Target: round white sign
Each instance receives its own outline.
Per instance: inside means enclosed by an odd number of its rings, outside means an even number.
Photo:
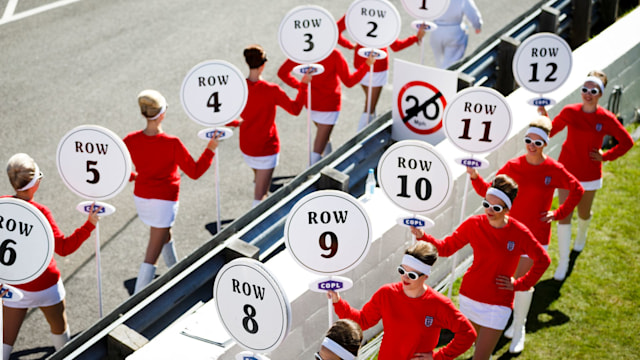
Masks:
[[[112,214],[117,210],[114,206],[107,203],[101,202],[87,201],[83,201],[76,206],[76,210],[84,214],[89,214],[93,209],[93,207],[99,207],[98,216],[107,216]]]
[[[186,113],[192,120],[201,125],[213,127],[225,125],[240,115],[246,104],[248,96],[248,88],[245,77],[234,65],[222,60],[209,60],[201,63],[193,67],[184,78],[181,89],[181,103]]]
[[[310,5],[296,7],[289,11],[281,21],[278,34],[278,39],[281,49],[286,56],[293,61],[302,64],[310,64],[320,62],[331,54],[337,44],[338,34],[338,30],[336,22],[331,13],[322,7]]]
[[[445,109],[444,116],[444,131],[453,144],[462,150],[471,154],[488,152],[498,149],[507,139],[511,130],[512,120],[512,113],[506,100],[500,93],[493,89],[485,87],[475,87],[462,90],[454,97]]]
[[[4,283],[16,285],[27,283],[39,277],[47,268],[53,255],[55,245],[53,232],[47,219],[39,209],[25,201],[13,198],[0,198],[0,283]]]
[[[277,348],[288,334],[291,323],[291,313],[290,304],[283,289],[275,277],[263,264],[256,260],[248,258],[238,258],[224,265],[216,277],[213,291],[217,312],[224,327],[239,345],[248,350],[258,352],[269,352]]]
[[[408,13],[412,16],[417,19],[424,20],[434,20],[441,16],[448,8],[451,0],[402,0],[403,6]]]
[[[519,85],[532,92],[538,94],[543,94],[551,92],[555,90],[565,83],[571,73],[572,63],[572,50],[565,40],[553,33],[539,33],[531,36],[521,43],[515,53],[512,65],[512,70],[516,80]]]
[[[346,28],[351,36],[356,42],[365,47],[376,48],[380,49],[388,46],[398,39],[401,28],[401,18],[395,6],[386,0],[355,0],[350,6],[347,11],[345,17]]]
[[[378,179],[381,187],[386,195],[393,203],[411,213],[421,213],[433,211],[445,205],[453,190],[452,174],[446,162],[433,146],[425,142],[417,140],[405,140],[396,143],[386,150],[381,157],[378,164]]]
[[[321,190],[307,195],[298,201],[291,210],[286,220],[284,232],[286,247],[296,262],[308,271],[321,275],[339,275],[352,269],[362,261],[369,250],[372,239],[371,223],[368,215],[357,199],[347,193],[333,190]]]
[[[58,146],[56,156],[58,171],[63,181],[72,192],[85,199],[98,200],[105,200],[116,196],[127,184],[131,175],[132,164],[129,152],[123,141],[113,132],[103,127],[94,125],[83,125],[75,128],[68,132],[61,140]]]

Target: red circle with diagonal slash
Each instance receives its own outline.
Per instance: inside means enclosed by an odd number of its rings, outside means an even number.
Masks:
[[[397,101],[398,101],[397,105],[398,107],[399,113],[402,118],[406,115],[402,106],[402,101],[404,93],[410,88],[416,86],[426,87],[432,91],[434,95],[440,91],[437,88],[430,84],[422,81],[412,81],[407,83],[400,89]],[[441,129],[443,125],[441,117],[437,125],[429,129],[419,129],[414,126],[408,121],[404,123],[410,130],[418,134],[426,135],[434,133]],[[440,97],[440,101],[442,104],[442,114],[444,114],[444,110],[446,106],[446,100],[444,95]]]

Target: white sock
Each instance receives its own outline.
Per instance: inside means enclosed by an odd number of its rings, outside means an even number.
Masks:
[[[175,243],[173,239],[167,243],[164,244],[161,252],[166,265],[169,268],[176,264],[178,261],[177,255],[175,247]]]
[[[376,115],[374,114],[369,114],[365,112],[366,113],[362,113],[358,124],[357,132],[361,131],[363,129],[370,123],[372,119],[374,119]]]
[[[10,357],[11,351],[12,353],[13,346],[5,344],[3,344],[3,358],[4,360],[8,360]]]
[[[261,201],[262,200],[258,200],[254,199],[252,203],[252,208],[256,207]]]
[[[134,294],[139,292],[141,290],[152,281],[155,275],[156,266],[151,264],[146,263],[142,263],[140,267],[139,273],[137,279],[135,287]]]
[[[312,165],[318,162],[321,158],[321,154],[314,152],[312,152],[311,155],[311,165]]]
[[[325,156],[331,153],[332,151],[332,145],[331,141],[328,141],[323,152],[323,156]]]
[[[70,338],[70,334],[69,327],[67,327],[67,329],[61,334],[55,334],[51,333],[51,337],[55,350],[57,351],[63,347],[69,340]]]
[[[591,217],[585,220],[578,217],[577,233],[575,238],[573,250],[580,252],[584,249],[586,242],[589,224],[591,220]]]

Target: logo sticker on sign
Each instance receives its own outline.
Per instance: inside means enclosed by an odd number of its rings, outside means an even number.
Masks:
[[[83,125],[75,128],[68,132],[61,140],[58,146],[56,154],[57,167],[62,180],[72,192],[85,199],[98,200],[106,200],[115,196],[128,184],[131,173],[132,164],[128,150],[123,141],[113,132],[103,127],[94,125]]]
[[[452,192],[453,184],[451,171],[444,158],[430,144],[417,140],[404,140],[394,144],[381,156],[378,166],[378,179],[381,187],[389,199],[400,208],[412,213],[421,213],[433,211],[445,205]]]
[[[263,264],[256,260],[248,258],[240,258],[232,261],[223,266],[216,276],[213,293],[219,318],[230,336],[245,349],[256,352],[271,352],[279,346],[288,334],[291,324],[291,311],[290,304],[282,287],[274,276]]]
[[[371,222],[366,212],[358,200],[345,192],[330,190],[323,190],[314,192],[304,197],[296,203],[287,218],[284,231],[286,247],[296,262],[308,271],[320,275],[339,275],[352,269],[362,261],[368,252],[372,238]]]

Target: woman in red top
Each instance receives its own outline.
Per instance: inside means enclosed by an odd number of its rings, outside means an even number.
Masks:
[[[547,146],[552,125],[549,118],[541,116],[531,122],[524,138],[526,150],[526,154],[508,161],[497,173],[504,174],[512,178],[518,185],[518,195],[513,203],[513,207],[510,211],[511,216],[520,221],[530,230],[543,247],[547,250],[551,234],[551,221],[564,218],[579,202],[584,190],[576,178],[570,173],[558,162],[544,154],[543,150]],[[513,353],[519,353],[524,349],[525,335],[525,324],[534,291],[533,287],[525,291],[516,292],[514,302],[514,313],[512,325],[505,331],[505,336],[513,339],[510,346],[509,351]],[[484,181],[475,168],[467,168],[475,190],[483,198],[491,184]],[[554,211],[550,211],[554,193],[556,188],[569,190],[569,196],[565,202]],[[514,278],[520,278],[532,268],[533,261],[524,254],[520,259]]]
[[[25,284],[12,285],[21,290],[23,296],[22,300],[11,302],[3,302],[3,359],[8,359],[22,324],[29,308],[38,307],[43,313],[50,327],[52,341],[56,350],[60,349],[70,338],[70,331],[68,326],[65,308],[65,292],[60,273],[53,256],[47,268],[37,279]],[[7,169],[10,183],[16,191],[15,198],[23,200],[38,208],[44,215],[51,226],[55,242],[55,253],[61,256],[66,256],[75,252],[90,235],[99,220],[98,214],[101,208],[95,206],[89,214],[87,221],[73,232],[70,236],[66,237],[58,227],[49,209],[45,206],[34,201],[34,196],[38,189],[43,176],[34,160],[28,155],[21,152],[12,156],[8,162]]]
[[[384,335],[378,356],[379,360],[429,359],[453,359],[465,352],[473,343],[476,333],[468,320],[453,304],[448,298],[429,287],[425,283],[438,256],[438,252],[433,245],[423,242],[418,242],[405,251],[401,264],[397,269],[401,278],[401,282],[381,286],[361,310],[354,309],[334,291],[329,291],[328,295],[332,300],[336,312],[339,317],[354,320],[365,330],[375,325],[382,319],[384,329]],[[442,328],[448,329],[455,334],[454,339],[447,345],[435,351]]]
[[[590,71],[581,89],[582,103],[567,105],[553,120],[553,126],[550,136],[552,137],[566,127],[567,135],[558,160],[580,181],[585,190],[584,195],[577,206],[578,212],[578,221],[577,232],[573,250],[579,252],[585,247],[588,226],[591,219],[591,209],[596,191],[602,187],[602,162],[607,161],[612,161],[623,155],[633,147],[633,139],[614,114],[598,105],[598,101],[602,96],[607,83],[607,77],[602,71]],[[564,280],[568,271],[571,236],[571,224],[573,211],[559,221],[557,229],[559,250],[559,263],[553,278],[559,281]],[[617,145],[605,152],[601,149],[605,135],[610,135],[618,141]],[[560,204],[567,202],[568,190],[559,189],[558,196]],[[546,116],[548,112],[541,106],[538,111]]]
[[[275,120],[277,107],[279,106],[289,113],[297,116],[301,111],[306,101],[307,93],[307,85],[312,75],[305,75],[298,87],[298,96],[292,101],[283,90],[277,84],[269,83],[261,77],[267,61],[266,53],[260,45],[251,45],[244,50],[244,56],[250,71],[246,81],[249,89],[247,103],[241,115],[242,120],[232,122],[229,126],[240,126],[240,148],[246,163],[253,169],[255,186],[253,203],[254,207],[267,196],[274,169],[279,159],[280,144]]]
[[[314,122],[317,129],[310,161],[311,165],[320,160],[322,156],[331,152],[331,147],[329,141],[333,127],[337,121],[341,105],[341,81],[346,87],[351,87],[358,83],[366,74],[370,65],[376,63],[372,53],[364,64],[353,73],[349,72],[349,67],[344,56],[335,48],[328,57],[318,63],[324,67],[324,72],[314,76],[310,83],[311,99],[311,118]],[[292,88],[299,88],[300,82],[290,73],[298,64],[288,59],[283,63],[278,72],[279,78]]]
[[[518,185],[504,173],[496,176],[482,203],[485,208],[485,214],[471,216],[460,225],[451,235],[439,240],[419,229],[411,228],[417,239],[430,242],[436,246],[441,256],[450,256],[467,244],[473,248],[473,263],[464,275],[459,292],[460,311],[470,320],[477,332],[477,336],[473,359],[478,360],[489,359],[508,321],[512,311],[515,291],[526,291],[536,283],[550,264],[550,259],[542,246],[523,224],[509,215],[518,191]],[[522,254],[528,255],[533,261],[533,265],[529,271],[518,279],[513,278]]]
[[[134,199],[139,218],[150,227],[150,235],[144,261],[141,265],[135,287],[136,293],[153,280],[158,258],[161,252],[167,266],[171,268],[177,261],[177,257],[171,231],[178,209],[178,200],[180,181],[179,168],[192,179],[196,179],[203,175],[211,165],[218,142],[217,137],[212,138],[196,163],[179,138],[167,134],[163,131],[162,126],[167,105],[165,98],[156,90],[144,90],[138,96],[138,101],[142,115],[146,118],[146,128],[130,133],[124,139],[136,170],[132,175],[132,181],[135,180]]]
[[[388,80],[389,56],[375,62],[372,75],[369,71],[360,82],[365,95],[365,103],[363,113],[358,124],[358,132],[368,124],[371,119],[375,118],[375,111],[383,86],[387,84]],[[358,55],[358,52],[363,46],[359,44],[354,44],[342,35],[346,28],[345,14],[337,23],[339,35],[338,40],[338,44],[348,49],[354,49],[354,67],[359,68],[366,59]],[[420,44],[425,34],[425,30],[421,27],[416,34],[408,37],[402,40],[395,40],[389,47],[395,52],[400,51],[416,43]],[[368,110],[369,79],[373,74],[371,96],[371,106]],[[388,53],[387,47],[380,50]]]

